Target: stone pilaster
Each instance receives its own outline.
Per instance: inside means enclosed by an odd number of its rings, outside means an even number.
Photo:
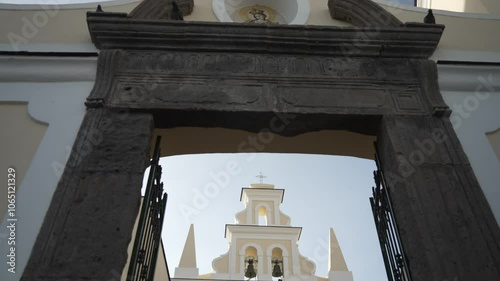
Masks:
[[[392,200],[396,218],[412,275],[414,281],[443,280],[500,280],[500,234],[497,224],[450,123],[447,118],[425,117],[392,116],[388,115],[383,118],[378,135],[378,150]]]
[[[88,110],[79,132],[66,167],[58,186],[33,250],[27,267],[21,280],[111,280],[120,276],[127,259],[127,247],[130,241],[133,227],[140,203],[140,192],[145,168],[149,165],[149,149],[153,126],[153,116],[145,113],[114,112],[104,108]]]

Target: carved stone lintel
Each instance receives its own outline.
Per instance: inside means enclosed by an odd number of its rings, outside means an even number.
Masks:
[[[409,115],[433,115],[435,108],[448,108],[438,93],[435,62],[425,60],[354,58],[319,56],[248,54],[236,53],[172,51],[171,52],[130,50],[123,51],[105,50],[100,58],[103,62],[113,57],[114,63],[108,60],[108,67],[99,67],[96,85],[88,99],[87,107],[133,108],[137,110],[173,110],[188,109],[195,104],[198,109],[213,110],[224,112],[239,109],[245,111],[271,111],[277,103],[286,107],[291,112],[299,113],[305,111],[332,114],[341,114],[347,110],[353,110],[362,115],[382,115],[386,114]]]
[[[172,0],[143,0],[129,15],[129,17],[137,19],[148,19],[169,20],[171,19],[172,11]],[[194,7],[194,0],[175,0],[183,16],[191,15]]]
[[[359,27],[372,26],[378,26],[397,27],[403,25],[403,23],[376,3],[370,0],[329,0],[328,5],[331,17],[334,19],[345,21]]]

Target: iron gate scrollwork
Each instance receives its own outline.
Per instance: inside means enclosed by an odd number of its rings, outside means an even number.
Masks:
[[[127,281],[153,281],[155,269],[159,249],[161,241],[161,234],[167,198],[167,194],[163,192],[163,184],[161,181],[161,166],[159,165],[161,137],[158,135],[154,150],[153,158],[151,162],[150,170],[145,195],[143,199],[138,226],[136,233],[132,254],[127,276]]]
[[[370,197],[370,201],[381,249],[387,275],[389,281],[411,281],[411,277],[407,259],[406,259],[395,219],[390,196],[387,184],[385,180],[380,160],[377,151],[375,157],[377,169],[374,173],[375,187],[372,187],[373,197]]]

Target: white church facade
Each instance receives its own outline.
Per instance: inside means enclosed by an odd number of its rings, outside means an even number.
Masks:
[[[197,265],[194,226],[191,225],[181,259],[172,279],[179,281],[187,279],[192,280],[203,279],[226,280],[275,280],[298,281],[302,280],[311,281],[353,281],[353,274],[348,268],[333,229],[330,228],[328,276],[320,277],[315,275],[316,263],[301,254],[298,246],[302,228],[291,225],[291,218],[280,210],[280,206],[283,202],[285,190],[276,188],[271,184],[251,184],[249,188],[242,188],[240,200],[246,207],[235,215],[235,223],[225,225],[225,237],[228,242],[228,251],[212,261],[213,273],[200,274]],[[199,245],[199,249],[203,249],[203,245]]]

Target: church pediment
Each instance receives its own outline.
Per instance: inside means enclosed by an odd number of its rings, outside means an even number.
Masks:
[[[161,21],[154,21],[130,18],[127,14],[117,13],[90,12],[87,16],[87,20],[92,40],[96,47],[102,50],[111,49],[179,51],[214,52],[226,52],[277,53],[303,55],[314,53],[331,56],[350,57],[368,57],[427,58],[432,55],[438,44],[445,26],[415,23],[407,23],[403,26],[383,28],[368,26],[360,28],[342,28],[331,26],[260,25],[240,23],[218,23],[173,21],[169,20]]]
[[[313,26],[278,24],[255,24],[228,22],[185,22],[181,20],[174,20],[172,7],[177,5],[179,9],[178,13],[180,17],[191,13],[194,8],[194,0],[145,0],[130,13],[108,13],[101,10],[87,13],[87,21],[93,43],[100,49],[173,50],[211,51],[265,53],[307,54],[311,53],[342,57],[359,56],[368,57],[429,58],[437,47],[445,26],[437,24],[409,23],[404,24],[377,4],[369,0],[356,1],[352,0],[328,0],[328,6],[332,18],[349,22],[356,27]],[[251,15],[274,13],[263,9],[250,9],[247,14]],[[296,11],[303,10],[302,0],[293,0],[298,2]],[[279,11],[278,6],[273,7],[277,14],[286,14]],[[277,4],[281,1],[269,1]]]

